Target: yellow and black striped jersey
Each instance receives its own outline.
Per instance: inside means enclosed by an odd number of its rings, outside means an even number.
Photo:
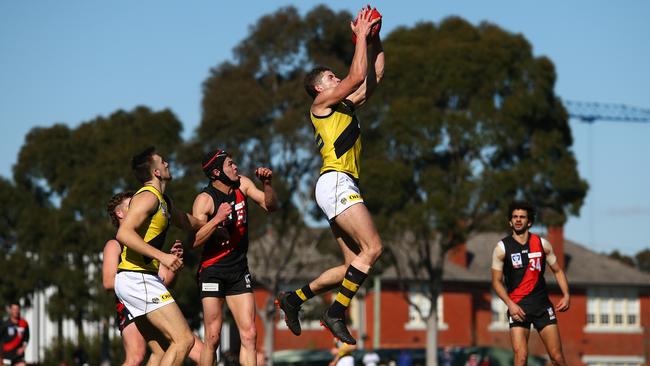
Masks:
[[[167,198],[155,188],[151,186],[144,186],[136,192],[134,196],[144,191],[148,191],[154,194],[158,199],[159,203],[158,208],[138,230],[138,232],[145,242],[159,249],[163,247],[170,220],[170,204]],[[134,271],[141,272],[150,272],[157,273],[159,265],[158,260],[147,257],[123,245],[121,256],[121,260],[118,266],[118,270]]]
[[[346,100],[332,107],[332,112],[326,116],[317,116],[312,113],[309,113],[314,130],[315,141],[320,151],[323,162],[320,172],[322,174],[327,171],[337,171],[349,174],[356,179],[359,179],[361,145],[360,124],[354,112],[354,107],[351,102]]]

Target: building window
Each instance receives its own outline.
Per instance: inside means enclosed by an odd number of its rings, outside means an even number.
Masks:
[[[405,325],[405,329],[411,330],[418,329],[426,329],[426,319],[423,319],[419,312],[425,315],[429,313],[431,308],[430,300],[424,292],[423,286],[412,286],[409,290],[408,294],[409,298],[408,321]],[[438,329],[443,330],[447,329],[447,324],[444,323],[443,314],[443,296],[441,293],[437,299],[437,311]],[[417,311],[419,307],[420,312]]]
[[[492,321],[488,328],[490,330],[505,330],[509,329],[509,323],[508,319],[507,314],[508,309],[506,305],[496,294],[497,293],[491,292],[491,301]]]
[[[625,288],[592,288],[587,290],[587,306],[586,331],[603,332],[616,332],[641,331],[639,319],[640,307],[639,302],[638,293],[635,289]]]
[[[639,366],[644,365],[645,359],[643,356],[620,356],[598,355],[586,355],[582,357],[583,363],[588,366]]]

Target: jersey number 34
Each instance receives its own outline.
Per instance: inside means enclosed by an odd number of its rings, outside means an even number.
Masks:
[[[529,269],[532,271],[541,271],[541,258],[529,258],[529,265],[530,263]]]

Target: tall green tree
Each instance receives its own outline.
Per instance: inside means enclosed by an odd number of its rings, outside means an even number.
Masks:
[[[635,267],[635,261],[634,257],[626,255],[622,253],[617,250],[614,250],[608,255],[609,257],[627,265],[631,267]]]
[[[565,109],[554,91],[556,76],[552,62],[547,58],[533,56],[531,44],[522,36],[510,33],[489,22],[474,26],[462,19],[453,17],[436,24],[427,22],[408,28],[398,28],[385,39],[386,77],[377,90],[376,100],[368,105],[368,122],[364,126],[364,158],[361,184],[369,207],[375,211],[400,273],[411,280],[420,279],[431,305],[429,312],[420,314],[427,323],[427,365],[436,365],[437,336],[436,301],[441,289],[446,255],[450,249],[465,242],[470,235],[486,229],[502,228],[508,202],[516,198],[528,199],[540,208],[543,225],[562,225],[570,214],[578,214],[588,186],[578,175],[575,158],[571,150],[572,138]]]
[[[320,163],[313,139],[313,131],[307,117],[310,101],[302,86],[305,70],[314,64],[327,64],[342,72],[353,51],[349,26],[351,15],[346,12],[335,12],[324,6],[318,6],[302,17],[294,7],[283,8],[258,20],[251,28],[249,35],[235,48],[235,61],[221,64],[210,71],[210,75],[203,85],[203,116],[194,141],[186,156],[195,156],[194,162],[187,166],[188,175],[200,176],[196,157],[207,150],[222,146],[231,151],[243,174],[251,175],[255,167],[262,165],[271,166],[274,172],[273,181],[282,209],[264,219],[255,209],[251,211],[250,227],[252,240],[268,233],[271,243],[251,247],[251,261],[256,281],[276,296],[283,285],[292,280],[302,267],[314,264],[305,262],[306,256],[297,255],[298,251],[315,250],[320,240],[305,224],[305,215],[314,210],[312,191]],[[265,325],[265,351],[269,353],[273,350],[274,325],[277,320],[272,295],[260,313]]]
[[[32,203],[29,196],[16,187],[14,183],[0,176],[0,206],[2,210],[0,214],[0,268],[4,269],[3,274],[0,278],[0,304],[6,304],[23,299],[29,304],[32,295],[35,291],[38,275],[31,265],[33,258],[19,243],[25,237],[22,223],[28,216],[26,208]]]
[[[643,250],[638,252],[635,256],[635,261],[638,269],[645,272],[650,272],[650,249],[645,249]]]
[[[104,243],[114,235],[114,230],[110,225],[105,209],[107,200],[116,192],[127,189],[137,189],[139,185],[132,176],[130,162],[131,156],[150,145],[155,145],[164,154],[173,155],[180,142],[181,124],[169,110],[154,112],[142,106],[130,112],[118,111],[107,117],[99,117],[73,128],[60,124],[45,128],[36,128],[30,131],[20,151],[13,175],[19,190],[29,192],[34,201],[39,203],[22,222],[26,230],[30,228],[41,234],[30,240],[18,240],[18,246],[25,246],[27,252],[34,254],[36,268],[43,273],[41,287],[53,286],[56,292],[47,306],[50,317],[58,320],[60,340],[62,319],[70,319],[75,322],[79,335],[78,344],[83,344],[84,338],[82,322],[112,316],[114,307],[112,298],[105,295],[101,285],[101,253]]]

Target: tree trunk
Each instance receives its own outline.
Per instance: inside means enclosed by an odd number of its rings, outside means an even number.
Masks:
[[[83,316],[81,311],[78,311],[75,321],[75,324],[77,328],[77,347],[85,347],[85,336],[83,326]]]
[[[267,366],[273,366],[273,358],[275,334],[275,314],[276,314],[274,301],[274,297],[272,295],[266,303],[265,315],[262,320],[264,324],[264,353],[265,357],[268,361],[266,363]]]
[[[104,319],[101,323],[101,361],[103,366],[111,365],[111,345],[109,333],[109,328],[110,326],[109,319]]]
[[[57,319],[57,333],[58,357],[60,361],[63,361],[65,356],[64,353],[63,329],[63,321],[62,316],[59,315]]]
[[[437,326],[438,322],[437,315],[437,296],[431,300],[431,311],[429,316],[427,319],[426,344],[426,366],[438,366],[437,350],[438,346],[437,331],[438,331]]]
[[[366,300],[367,292],[365,288],[362,288],[357,295],[356,299],[358,302],[358,338],[357,349],[361,350],[365,350],[365,342],[367,338],[367,327],[366,320],[367,322],[366,309]]]

